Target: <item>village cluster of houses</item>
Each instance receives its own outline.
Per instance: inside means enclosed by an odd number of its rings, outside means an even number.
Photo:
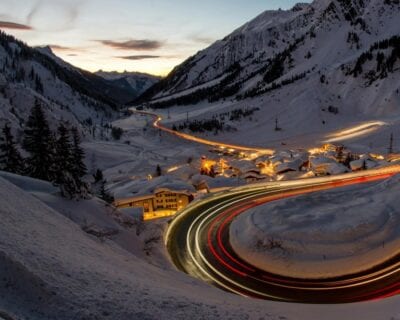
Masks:
[[[390,162],[400,159],[400,157],[393,154],[383,157],[382,155],[370,154],[357,155],[341,146],[336,146],[331,144],[327,144],[322,147],[311,150],[279,151],[272,155],[262,155],[250,158],[245,154],[241,152],[241,156],[227,160],[222,158],[218,160],[211,160],[206,158],[202,158],[201,167],[202,173],[214,176],[222,176],[230,178],[239,178],[249,183],[266,180],[270,181],[277,180],[284,180],[317,176],[332,175],[374,168],[374,167],[386,165]]]
[[[342,147],[329,144],[320,148],[311,150],[279,151],[272,155],[265,155],[238,153],[222,157],[218,155],[213,158],[203,156],[200,160],[171,168],[162,176],[149,180],[133,181],[114,194],[116,200],[114,205],[124,210],[130,210],[142,216],[144,220],[174,215],[178,211],[186,206],[197,196],[203,193],[219,190],[248,183],[282,180],[298,179],[317,176],[334,175],[368,169],[389,164],[389,162],[400,160],[400,156],[393,155],[385,156],[370,154],[356,155]]]

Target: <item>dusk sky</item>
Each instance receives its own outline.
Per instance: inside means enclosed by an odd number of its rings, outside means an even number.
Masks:
[[[92,71],[102,69],[106,71],[139,71],[161,75],[165,75],[175,66],[188,57],[228,34],[241,25],[268,9],[289,8],[299,1],[287,0],[119,0],[0,0],[0,28],[33,46],[51,45],[55,53],[67,61],[81,68]]]

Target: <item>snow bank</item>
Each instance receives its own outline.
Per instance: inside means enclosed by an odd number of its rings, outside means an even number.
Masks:
[[[399,195],[400,189],[400,177],[397,176],[389,180],[378,184],[348,187],[268,203],[255,208],[235,219],[230,228],[230,241],[237,254],[261,269],[286,276],[304,278],[322,278],[339,276],[368,269],[398,254],[400,246],[400,216],[397,209],[400,205]]]
[[[366,319],[396,319],[400,313],[398,297],[373,303],[333,306],[286,304],[248,299],[227,293],[166,267],[157,267],[120,248],[111,241],[102,241],[83,232],[81,227],[23,190],[0,178],[0,311],[0,318],[42,320],[55,319],[59,320],[82,319],[139,319],[143,320],[158,319],[263,319],[268,320],[295,319],[299,320],[312,319],[353,319],[359,317]]]
[[[115,245],[113,241],[102,241],[82,231],[81,227],[14,185],[0,178],[0,267],[1,284],[0,289],[0,315],[5,314],[17,319],[109,319],[185,319],[189,318],[220,319],[225,317],[249,319],[249,311],[255,318],[264,317],[276,320],[277,316],[270,316],[260,307],[257,311],[243,310],[235,305],[236,296],[231,302],[219,298],[220,291],[168,268],[160,268],[152,265]],[[233,298],[226,294],[228,300]]]
[[[195,191],[194,187],[188,183],[184,181],[168,175],[154,178],[150,180],[145,179],[137,181],[138,180],[133,180],[129,183],[125,183],[122,187],[114,188],[114,197],[119,199],[123,198],[127,198],[135,196],[149,195],[154,194],[156,190],[164,188],[176,191],[186,192],[190,193],[194,193]]]

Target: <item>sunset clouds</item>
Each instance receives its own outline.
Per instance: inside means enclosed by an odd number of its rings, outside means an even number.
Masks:
[[[150,51],[158,49],[162,47],[163,43],[161,41],[153,40],[143,39],[141,40],[130,40],[124,41],[102,40],[97,41],[103,44],[103,45],[118,49],[127,50],[145,51],[144,50]]]
[[[252,0],[251,2],[243,0],[184,0],[153,0],[149,1],[135,0],[0,0],[0,29],[11,34],[33,46],[50,46],[53,51],[63,59],[81,68],[92,71],[103,70],[138,71],[162,75],[166,74],[185,59],[206,47],[218,39],[222,38],[244,23],[253,18],[264,10],[281,7],[290,7],[296,0]]]
[[[161,56],[151,55],[134,55],[130,56],[117,56],[117,58],[128,60],[138,60],[153,59],[157,59],[162,58]]]
[[[31,30],[34,29],[30,26],[23,24],[16,23],[12,22],[4,21],[0,21],[0,29],[4,29],[9,30],[9,29],[20,30]]]

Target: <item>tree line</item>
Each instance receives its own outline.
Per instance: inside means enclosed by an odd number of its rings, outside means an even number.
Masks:
[[[0,135],[0,170],[2,170],[51,182],[60,188],[61,193],[64,197],[71,198],[83,198],[87,196],[89,187],[82,179],[87,172],[86,166],[84,162],[85,154],[80,145],[81,141],[79,131],[75,127],[68,129],[65,124],[61,122],[54,133],[50,128],[40,102],[36,100],[23,131],[22,147],[28,156],[23,157],[19,151],[13,136],[9,125],[5,124]]]
[[[357,60],[354,67],[350,72],[354,77],[358,77],[358,75],[362,74],[364,70],[363,69],[365,63],[369,61],[376,60],[376,66],[375,70],[371,70],[368,75],[372,82],[378,78],[382,79],[387,77],[388,73],[394,72],[394,66],[398,59],[400,59],[400,36],[394,36],[392,37],[375,43],[371,46],[369,50],[361,54]],[[374,51],[381,50],[387,50],[390,49],[392,50],[387,54],[382,51],[378,51],[375,58]]]
[[[170,107],[176,105],[183,105],[196,104],[206,99],[209,102],[214,102],[232,96],[238,92],[241,88],[241,84],[237,83],[233,83],[238,76],[239,76],[242,69],[240,63],[235,63],[226,71],[228,75],[216,85],[199,89],[186,95],[181,96],[158,102],[151,103],[150,106],[157,109],[165,108]]]
[[[182,131],[187,129],[194,133],[213,132],[216,134],[219,132],[230,128],[227,126],[225,126],[225,120],[229,118],[229,121],[239,121],[243,118],[250,118],[255,112],[261,110],[257,107],[251,108],[248,107],[244,109],[239,108],[226,112],[215,115],[210,119],[194,120],[190,121],[188,120],[176,125],[171,126],[174,131]]]

